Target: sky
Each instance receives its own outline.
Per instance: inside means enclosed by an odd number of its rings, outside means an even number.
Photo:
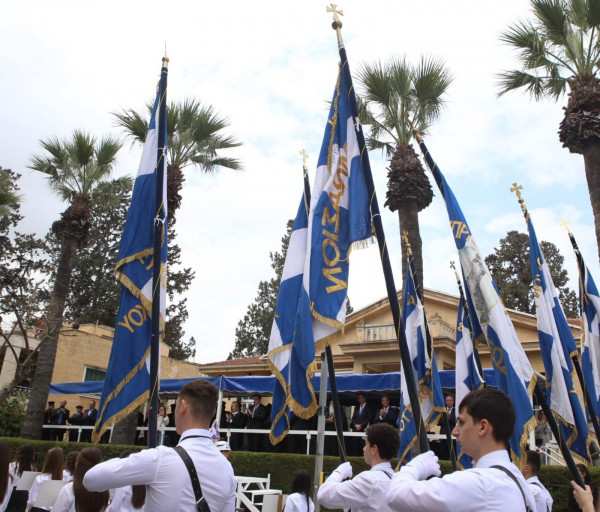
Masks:
[[[210,2],[196,0],[101,2],[22,0],[4,10],[0,55],[3,69],[0,92],[5,101],[0,111],[0,166],[22,173],[23,221],[19,230],[44,235],[67,206],[50,192],[42,175],[27,168],[32,154],[41,153],[40,139],[69,137],[75,129],[83,129],[100,138],[111,133],[122,137],[110,114],[123,108],[141,109],[153,97],[165,48],[170,59],[168,100],[198,99],[229,119],[227,132],[244,143],[227,154],[242,159],[244,171],[223,170],[210,176],[187,167],[181,208],[177,214],[177,233],[184,266],[194,269],[196,277],[187,295],[190,317],[185,326],[186,338],[195,337],[198,363],[224,360],[235,345],[235,327],[256,295],[259,281],[273,277],[268,253],[280,249],[287,221],[295,215],[302,191],[302,148],[308,152],[312,179],[337,74],[338,50],[325,2],[310,0],[295,3],[270,0]],[[498,38],[509,25],[531,16],[526,0],[445,2],[441,0],[349,2],[337,3],[344,13],[342,33],[353,75],[364,64],[405,56],[412,63],[424,55],[443,59],[454,78],[446,97],[446,107],[426,138],[427,146],[454,191],[482,254],[490,254],[508,230],[527,231],[511,185],[519,182],[539,238],[558,244],[575,289],[576,264],[566,231],[558,223],[567,218],[593,276],[599,273],[593,222],[582,157],[562,148],[557,133],[566,100],[535,102],[520,90],[497,98],[497,73],[518,67],[517,55]],[[448,264],[457,257],[443,201],[429,173],[435,195],[432,205],[420,214],[425,287],[457,294],[455,277]],[[349,296],[355,310],[386,296],[377,247],[373,246],[351,254]],[[402,284],[398,215],[384,208],[387,162],[380,153],[369,154],[397,288]],[[136,174],[141,150],[127,143],[119,154],[115,176]]]

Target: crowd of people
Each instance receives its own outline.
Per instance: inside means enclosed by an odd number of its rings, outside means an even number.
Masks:
[[[44,425],[52,427],[50,428],[44,428],[42,432],[42,439],[45,440],[57,441],[68,440],[72,442],[77,441],[79,433],[77,429],[72,429],[60,428],[67,425],[74,426],[93,427],[96,422],[98,411],[96,408],[96,401],[92,399],[88,405],[88,409],[84,410],[83,405],[77,405],[75,414],[71,414],[67,406],[67,400],[60,401],[58,408],[55,408],[55,401],[49,401],[44,416]],[[81,430],[80,442],[91,442],[91,429],[87,428]]]
[[[522,473],[510,460],[507,449],[515,420],[514,407],[509,397],[497,389],[486,388],[469,393],[455,410],[453,400],[446,400],[447,412],[443,422],[460,444],[463,451],[474,459],[474,467],[442,476],[438,456],[432,451],[418,455],[396,473],[391,464],[399,449],[398,413],[390,406],[389,397],[383,397],[379,408],[368,407],[365,395],[359,396],[350,424],[351,430],[365,433],[359,439],[363,457],[370,470],[354,475],[349,461],[339,465],[319,488],[316,497],[319,504],[330,509],[351,509],[355,512],[370,511],[520,511],[549,512],[552,508],[552,497],[539,478],[541,460],[537,450],[528,451]],[[49,479],[73,479],[62,488],[52,512],[84,510],[94,512],[125,510],[234,512],[237,484],[229,459],[235,440],[213,442],[211,432],[218,401],[218,388],[203,379],[186,384],[181,390],[172,413],[179,440],[176,449],[161,446],[102,462],[99,451],[93,447],[84,448],[65,465],[61,448],[53,448],[48,452],[44,466],[25,499],[25,504],[34,507],[37,489],[42,481]],[[22,446],[9,468],[7,450],[0,441],[0,497],[4,496],[0,511],[23,509],[10,508],[12,500],[21,505],[24,498],[15,490],[20,473],[33,467],[32,450]],[[304,471],[296,471],[284,512],[314,512],[314,504],[311,498],[312,476]],[[585,489],[572,482],[569,511],[599,512],[598,491],[593,487],[586,466],[579,467],[586,484]],[[256,395],[251,406],[242,412],[236,403],[224,415],[225,424],[259,428],[254,421],[267,418],[260,396]],[[112,488],[115,494],[109,505],[109,492]],[[7,479],[2,477],[6,465]],[[197,503],[204,504],[207,508],[197,507]]]

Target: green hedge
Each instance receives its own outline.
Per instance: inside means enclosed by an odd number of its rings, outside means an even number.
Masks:
[[[316,457],[309,455],[252,452],[231,452],[231,462],[236,475],[263,477],[271,474],[271,488],[280,489],[287,495],[290,491],[292,476],[296,470],[305,470],[313,474]],[[568,495],[570,487],[571,476],[567,468],[559,466],[542,466],[539,477],[551,493],[554,500],[553,511],[558,512],[567,511]],[[37,464],[41,467],[47,450],[56,446],[61,446],[66,454],[74,449],[78,451],[91,444],[87,443],[56,442],[32,440],[10,437],[0,437],[9,444],[13,453],[22,444],[27,443],[32,445],[37,455]],[[94,445],[102,452],[104,460],[116,457],[126,448],[138,452],[142,447],[136,446],[101,444]],[[368,469],[362,457],[350,457],[354,475]],[[339,464],[339,457],[324,457],[323,464],[323,472],[332,472]],[[600,467],[589,468],[594,485],[600,486]],[[452,472],[451,464],[446,461],[440,461],[443,474]],[[392,461],[393,467],[397,461]]]

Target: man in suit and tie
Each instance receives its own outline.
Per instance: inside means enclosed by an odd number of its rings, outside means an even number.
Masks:
[[[98,411],[96,408],[96,401],[92,399],[89,403],[89,408],[84,411],[84,416],[82,426],[93,427],[96,422]],[[81,442],[91,442],[92,429],[82,429]]]
[[[351,420],[350,428],[354,432],[364,432],[370,423],[372,423],[375,416],[375,410],[366,403],[366,397],[364,393],[358,393],[358,404],[355,408]],[[352,437],[351,440],[349,452],[355,456],[359,456],[363,445],[362,440],[358,437]]]
[[[438,422],[440,429],[440,434],[445,436],[453,431],[457,421],[456,419],[455,402],[453,396],[449,395],[445,396],[446,411],[445,416],[448,421],[448,426],[446,426],[445,418],[442,416]],[[448,443],[446,439],[440,439],[434,446],[434,451],[441,460],[450,460],[450,453]],[[452,445],[455,446],[454,440]]]
[[[243,429],[246,425],[246,418],[240,411],[238,402],[233,402],[231,405],[231,412],[226,413],[227,428]],[[230,439],[230,448],[234,451],[243,449],[243,434],[237,433],[232,433]]]
[[[265,428],[265,421],[267,418],[267,409],[261,402],[261,398],[260,394],[253,394],[253,400],[254,404],[247,409],[247,420],[246,429],[261,429]],[[248,434],[248,447],[249,451],[261,451],[263,434]]]
[[[390,406],[390,401],[389,397],[384,395],[381,400],[381,408],[376,414],[373,423],[387,423],[395,427],[398,419],[399,411],[397,408]]]

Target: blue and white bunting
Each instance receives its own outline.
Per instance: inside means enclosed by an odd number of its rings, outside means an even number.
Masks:
[[[484,382],[482,377],[479,372],[475,359],[473,340],[466,312],[466,305],[461,296],[459,304],[457,319],[456,338],[455,385],[455,391],[456,393],[455,402],[457,410],[463,399],[469,392],[483,388]],[[461,451],[460,443],[456,445],[458,453],[457,460],[464,470],[472,467],[473,458]]]
[[[93,435],[94,440],[98,440],[109,425],[119,421],[149,399],[150,375],[150,359],[153,263],[154,239],[154,225],[156,218],[162,224],[161,267],[159,292],[160,296],[160,310],[161,340],[163,336],[166,311],[167,243],[166,178],[166,119],[159,119],[159,102],[163,100],[166,87],[166,68],[163,68],[164,77],[158,90],[133,191],[131,203],[121,240],[115,274],[122,285],[117,320],[109,363],[99,406],[99,413]],[[163,166],[163,202],[161,210],[157,212],[155,207],[156,199],[157,165]],[[163,122],[165,140],[158,141],[158,126]],[[159,164],[157,156],[159,147],[164,148]]]
[[[588,428],[578,396],[575,391],[573,383],[574,368],[571,357],[577,354],[576,346],[553,283],[549,269],[538,242],[530,215],[526,214],[530,244],[530,261],[540,347],[546,373],[548,402],[559,427],[560,433],[571,450],[588,459]]]
[[[419,395],[422,414],[426,430],[437,423],[441,413],[446,410],[435,357],[433,350],[429,350],[431,343],[425,310],[416,289],[412,269],[414,265],[412,261],[412,255],[409,255],[409,260],[403,293],[402,310],[402,327],[405,332],[416,387]],[[406,373],[401,364],[401,383],[400,420],[399,427],[401,432],[398,459],[398,464],[402,465],[411,460],[412,456],[412,448],[417,440],[417,428],[414,421],[411,403],[406,382]]]
[[[529,434],[536,424],[531,400],[531,396],[536,383],[536,376],[518,338],[487,266],[476,245],[466,220],[454,195],[441,172],[429,154],[424,143],[419,143],[445,201],[453,236],[458,252],[465,285],[465,293],[474,340],[485,339],[490,350],[497,387],[511,397],[515,408],[516,420],[510,443],[513,459],[524,465],[525,446],[529,438]]]
[[[270,368],[277,378],[278,384],[274,398],[271,439],[276,443],[287,431],[286,406],[300,417],[309,418],[316,413],[317,407],[314,390],[310,381],[315,367],[315,350],[321,350],[332,341],[331,336],[344,328],[349,267],[347,259],[352,248],[370,241],[373,233],[369,200],[355,128],[355,122],[350,108],[349,95],[354,94],[346,74],[340,72],[332,100],[311,197],[310,212],[306,220],[298,219],[306,214],[302,200],[292,235],[298,242],[291,240],[284,269],[269,346],[268,359]]]

